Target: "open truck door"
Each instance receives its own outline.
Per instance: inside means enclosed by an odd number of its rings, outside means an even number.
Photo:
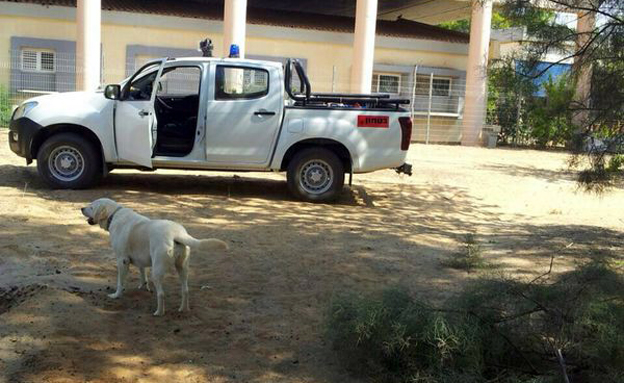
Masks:
[[[152,158],[157,136],[157,123],[154,104],[160,78],[167,58],[149,61],[142,67],[127,81],[121,90],[119,99],[116,103],[114,121],[115,137],[117,152],[120,159],[126,161],[150,168],[152,168]]]

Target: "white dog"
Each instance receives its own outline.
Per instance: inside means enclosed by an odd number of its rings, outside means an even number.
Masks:
[[[227,250],[229,245],[219,239],[210,239],[198,240],[189,235],[181,224],[166,220],[152,220],[139,214],[128,208],[124,208],[113,200],[103,198],[93,202],[88,206],[81,209],[83,215],[87,217],[90,225],[98,224],[110,233],[111,245],[116,255],[118,275],[116,292],[108,296],[114,299],[121,297],[130,263],[134,265],[140,269],[140,281],[139,289],[145,285],[149,291],[149,285],[145,271],[145,267],[151,267],[152,280],[155,286],[157,297],[157,309],[154,313],[155,317],[165,314],[163,278],[167,269],[174,265],[178,273],[181,284],[182,298],[179,312],[189,311],[188,282],[188,275],[190,255],[190,248],[206,251],[218,249]]]

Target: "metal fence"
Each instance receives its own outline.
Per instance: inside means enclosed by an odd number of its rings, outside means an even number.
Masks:
[[[393,98],[409,99],[410,103],[407,108],[411,111],[414,123],[412,141],[427,143],[459,143],[461,139],[461,126],[465,115],[464,104],[466,89],[466,82],[464,75],[446,75],[433,73],[430,66],[427,71],[419,70],[418,66],[413,66],[410,72],[394,73],[386,71],[374,71],[371,92],[390,93]],[[324,92],[350,92],[350,73],[341,73],[334,67],[329,67],[324,70],[312,70],[308,72],[313,91]],[[445,68],[434,68],[443,72]]]
[[[459,143],[461,139],[461,131],[462,121],[465,116],[464,103],[466,92],[472,91],[466,89],[465,77],[460,76],[441,75],[419,71],[416,65],[412,73],[375,72],[372,79],[372,92],[390,93],[394,97],[411,99],[409,107],[414,121],[413,141],[428,143]],[[5,57],[0,56],[0,126],[6,126],[13,109],[25,99],[39,95],[59,92],[72,91],[76,89],[75,57],[68,55],[54,56],[51,64],[50,57],[43,52],[30,52],[25,54],[21,52],[10,52]],[[350,87],[350,73],[340,73],[332,66],[324,68],[309,68],[308,73],[314,92],[348,92]],[[136,67],[152,57],[135,57],[131,62],[117,68],[102,68],[101,80],[103,84],[117,82],[126,77],[128,67]]]

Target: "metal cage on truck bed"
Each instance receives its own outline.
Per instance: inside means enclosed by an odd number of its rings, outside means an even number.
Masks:
[[[392,99],[389,94],[352,94],[330,93],[312,93],[309,80],[299,60],[295,59],[288,59],[285,69],[285,89],[288,94],[295,102],[295,106],[320,107],[366,108],[367,109],[390,109],[401,110],[401,105],[406,105],[410,104],[410,99]],[[292,79],[293,67],[299,79],[302,89],[301,93],[295,93],[292,88]]]

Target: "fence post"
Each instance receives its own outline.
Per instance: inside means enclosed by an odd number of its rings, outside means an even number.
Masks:
[[[415,105],[416,85],[418,68],[418,64],[414,66],[413,77],[412,95],[411,98],[411,116],[413,120],[415,118],[414,114],[415,110]]]
[[[425,143],[429,145],[431,115],[432,101],[432,96],[433,76],[433,71],[430,75],[429,90],[429,95],[427,117],[426,139]]]

